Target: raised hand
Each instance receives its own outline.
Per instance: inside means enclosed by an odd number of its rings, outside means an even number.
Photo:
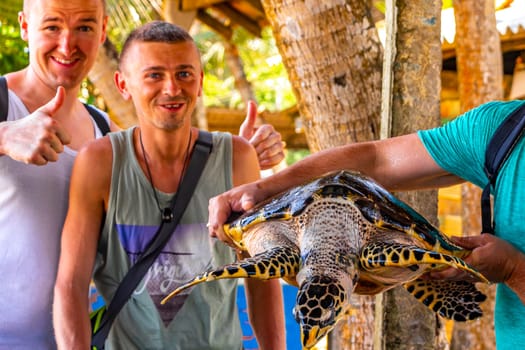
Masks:
[[[0,154],[9,156],[13,159],[27,164],[44,165],[51,161],[57,161],[59,153],[63,152],[64,146],[70,142],[70,135],[60,123],[56,120],[53,117],[63,104],[65,96],[65,91],[63,87],[59,87],[55,96],[47,103],[28,116],[15,121],[9,121],[0,124]]]
[[[255,127],[257,115],[256,106],[254,101],[249,101],[246,118],[240,126],[239,135],[250,142],[255,149],[258,156],[260,167],[263,170],[268,169],[277,165],[284,159],[284,145],[281,139],[280,133],[276,131],[272,125],[268,124],[264,124],[259,127]]]

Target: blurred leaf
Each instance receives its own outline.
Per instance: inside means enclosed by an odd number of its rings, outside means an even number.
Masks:
[[[20,38],[20,32],[18,24],[9,24],[0,22],[0,47],[2,48],[0,51],[0,74],[4,74],[21,69],[28,64],[27,43]]]

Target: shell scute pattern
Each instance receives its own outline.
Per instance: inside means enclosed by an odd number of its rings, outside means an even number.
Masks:
[[[413,209],[395,197],[371,179],[358,173],[343,171],[330,174],[289,190],[255,206],[252,210],[235,219],[223,228],[239,248],[248,252],[251,257],[203,273],[177,288],[165,300],[196,284],[223,278],[256,278],[260,279],[281,278],[299,287],[294,315],[301,328],[301,340],[304,348],[311,348],[349,312],[351,294],[376,294],[402,284],[416,299],[441,316],[458,321],[472,320],[483,315],[479,304],[486,298],[472,283],[418,279],[422,274],[432,270],[452,267],[466,271],[487,283],[485,278],[461,259],[469,252],[456,245]]]

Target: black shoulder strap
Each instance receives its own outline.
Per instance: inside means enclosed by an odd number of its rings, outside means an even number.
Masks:
[[[84,104],[85,107],[97,125],[103,135],[105,135],[110,132],[110,128],[108,123],[104,116],[100,114],[100,113],[97,109],[92,106],[88,104]]]
[[[169,239],[183,214],[201,175],[213,145],[212,134],[205,131],[199,131],[199,136],[194,147],[188,169],[176,194],[172,201],[171,206],[172,212],[174,217],[171,221],[162,223],[154,238],[138,261],[132,266],[117,288],[116,292],[100,322],[100,327],[93,336],[91,344],[99,350],[104,348],[104,344],[114,320],[144,276]]]
[[[7,81],[5,77],[4,76],[0,76],[0,122],[3,122],[7,120],[8,110],[8,92]]]
[[[7,81],[4,76],[0,76],[0,122],[6,121],[8,113],[8,92]],[[103,135],[107,134],[110,130],[109,124],[103,116],[94,108],[88,104],[84,104],[89,113],[101,131]]]
[[[485,172],[489,180],[482,193],[481,201],[482,221],[482,233],[494,233],[494,224],[492,220],[492,211],[490,197],[490,190],[495,184],[497,176],[501,167],[506,160],[522,134],[525,128],[525,102],[505,119],[503,123],[499,126],[488,144],[485,156]]]

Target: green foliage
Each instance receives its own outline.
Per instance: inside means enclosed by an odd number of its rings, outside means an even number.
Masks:
[[[296,102],[287,74],[270,28],[266,27],[262,32],[262,37],[259,39],[248,35],[246,31],[242,30],[235,31],[234,42],[239,48],[239,53],[245,68],[246,77],[252,84],[255,96],[259,105],[264,108],[270,110],[282,110],[293,106]]]
[[[296,101],[284,67],[270,29],[266,28],[263,32],[262,38],[255,38],[242,29],[235,30],[232,40],[233,44],[237,46],[247,80],[251,83],[256,100],[260,108],[272,111],[285,109],[294,105]],[[199,30],[194,36],[201,52],[205,75],[204,84],[204,103],[208,106],[219,106],[231,108],[244,108],[240,94],[235,89],[235,80],[225,61],[225,49],[222,38],[204,26]]]
[[[231,42],[237,47],[247,80],[250,82],[259,108],[271,111],[283,110],[294,105],[296,101],[270,28],[264,28],[261,38],[256,38],[242,29],[236,29]],[[202,24],[194,36],[201,52],[205,74],[204,85],[204,103],[208,106],[218,106],[230,108],[244,108],[244,102],[235,87],[235,79],[227,65],[223,38]],[[4,21],[0,23],[0,75],[21,69],[28,65],[28,52],[26,43],[20,38],[20,32],[17,24],[8,24]],[[128,34],[131,27],[108,26],[108,36],[119,52],[124,39]]]
[[[286,156],[285,161],[287,165],[291,165],[302,159],[310,154],[310,151],[307,149],[289,149],[286,154]]]
[[[0,22],[0,74],[5,74],[9,72],[20,70],[28,64],[28,58],[27,43],[20,38],[20,31],[18,25],[11,25]]]

